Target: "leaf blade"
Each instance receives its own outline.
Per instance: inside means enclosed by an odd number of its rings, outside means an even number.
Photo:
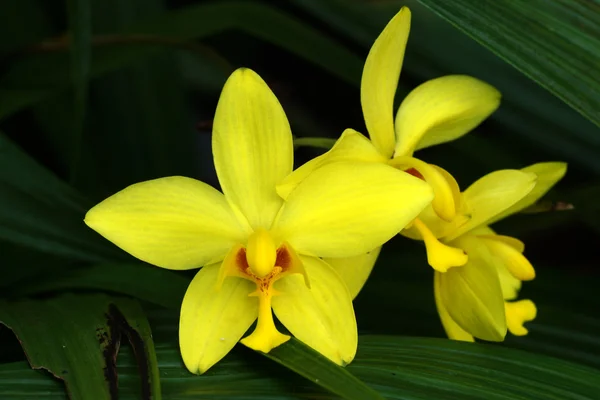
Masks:
[[[139,304],[135,301],[124,298],[112,298],[105,295],[80,295],[68,294],[50,299],[3,302],[0,308],[0,321],[12,329],[22,345],[32,369],[44,369],[65,382],[70,399],[86,399],[91,392],[100,399],[115,399],[118,392],[116,367],[115,362],[121,339],[121,334],[125,333],[132,342],[137,356],[146,362],[139,366],[146,381],[142,381],[142,393],[150,393],[159,400],[161,395],[156,358],[153,342],[148,322]]]
[[[554,358],[492,345],[455,342],[442,339],[380,336],[362,336],[360,350],[355,361],[346,368],[354,374],[375,387],[388,399],[416,399],[446,398],[507,400],[512,399],[542,400],[577,399],[594,399],[600,389],[598,370]],[[332,399],[339,397],[321,391],[304,379],[265,363],[256,355],[238,348],[205,375],[197,376],[188,373],[183,366],[175,343],[157,344],[163,394],[170,399],[190,399],[205,395],[215,399],[262,399],[266,398],[289,399],[307,398]],[[0,365],[0,382],[24,382],[12,385],[12,392],[27,391],[25,381],[32,388],[27,393],[35,393],[36,386],[48,390],[47,378],[24,368],[22,362]],[[120,356],[119,369],[125,371],[121,376],[121,388],[128,394],[120,398],[136,398],[127,391],[135,383],[131,376],[133,361],[129,353]],[[0,391],[7,390],[7,385],[1,384]]]
[[[466,0],[447,2],[436,0],[417,0],[505,60],[558,97],[595,124],[600,126],[600,75],[596,73],[600,60],[600,56],[597,51],[600,45],[600,12],[600,3],[595,0],[585,2],[577,1],[567,2],[562,0],[551,2],[545,2],[540,0],[511,2],[486,0],[477,3]]]
[[[88,79],[89,79],[91,58],[91,39],[92,35],[91,20],[91,7],[90,0],[67,0],[67,10],[68,22],[71,36],[70,41],[70,61],[72,82],[74,89],[74,109],[72,133],[73,158],[71,161],[71,169],[72,175],[77,174],[81,153],[81,145],[84,126]]]
[[[315,383],[323,388],[348,400],[372,399],[377,400],[384,399],[381,395],[353,375],[346,369],[335,364],[303,343],[293,337],[292,339],[268,353],[259,353],[280,364]]]
[[[102,240],[99,236],[91,232],[83,223],[83,218],[88,207],[87,201],[75,190],[59,179],[22,151],[0,132],[0,239],[34,248],[40,251],[87,261],[102,261],[127,258]]]

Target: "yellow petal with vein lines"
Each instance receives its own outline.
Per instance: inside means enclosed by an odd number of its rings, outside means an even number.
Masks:
[[[484,82],[469,76],[457,75],[450,75],[427,81],[410,92],[399,107],[395,121],[396,142],[395,155],[411,155],[416,150],[457,139],[472,130],[498,108],[501,95],[495,88]]]
[[[253,228],[270,228],[273,219],[281,206],[282,200],[275,191],[275,185],[292,171],[293,163],[293,148],[291,130],[286,116],[278,100],[266,84],[256,73],[249,69],[238,69],[228,79],[220,96],[215,115],[213,129],[213,152],[215,165],[220,184],[228,201],[243,213]]]
[[[529,331],[524,327],[524,322],[531,321],[536,318],[537,313],[537,309],[534,303],[530,300],[521,300],[514,302],[506,302],[505,306],[506,308],[507,322],[510,333],[516,336],[525,336]]]
[[[566,174],[567,164],[562,162],[546,162],[542,163],[537,163],[520,170],[524,172],[537,174],[537,181],[535,187],[530,191],[528,195],[523,198],[518,202],[495,217],[489,222],[490,224],[522,210],[532,205],[540,199]]]
[[[247,296],[256,289],[255,284],[247,280],[235,277],[226,278],[219,290],[215,289],[220,267],[218,263],[205,267],[198,272],[187,289],[182,305],[180,318],[179,335],[180,347],[183,360],[189,371],[196,374],[202,374],[226,355],[236,344],[256,319],[258,314],[258,303],[256,297]]]
[[[272,298],[272,306],[276,316],[294,336],[323,355],[339,365],[346,365],[352,361],[356,353],[358,339],[356,322],[350,294],[342,279],[331,266],[322,260],[312,257],[301,256],[301,260],[311,281],[311,289],[306,286],[302,275],[298,274],[289,275],[275,282],[275,288],[280,294]]]
[[[446,170],[436,165],[432,164],[427,164],[431,167],[435,169],[443,176],[451,190],[454,201],[454,204],[457,211],[460,211],[462,206],[462,194],[458,183],[454,177]]]
[[[524,243],[520,240],[513,237],[502,235],[498,235],[493,233],[491,234],[483,234],[475,233],[475,229],[469,233],[477,236],[482,239],[489,239],[501,242],[521,253],[523,253],[525,249]]]
[[[522,284],[521,280],[517,279],[509,272],[504,263],[500,262],[495,264],[498,268],[498,275],[504,299],[507,300],[512,300],[518,297],[518,294],[521,288]],[[482,226],[469,232],[468,235],[471,235],[481,239],[492,238],[503,241],[506,244],[513,247],[513,248],[521,253],[524,251],[524,244],[518,239],[506,236],[497,235],[496,232],[487,226]]]
[[[432,203],[432,207],[441,218],[447,221],[452,221],[456,215],[456,211],[455,196],[453,192],[455,188],[451,186],[452,182],[448,180],[442,169],[433,166],[414,157],[402,156],[392,158],[389,163],[393,166],[403,170],[414,168],[421,174],[426,182],[431,185],[435,196]]]
[[[498,275],[503,295],[504,300],[513,300],[517,298],[520,290],[522,286],[522,281],[514,277],[508,270],[504,264],[498,262]]]
[[[322,155],[315,158],[309,161],[294,171],[283,180],[277,187],[277,192],[283,199],[287,199],[290,192],[313,171],[317,168],[332,162],[343,161],[354,161],[377,162],[384,163],[386,160],[366,137],[353,129],[346,129],[330,150]]]
[[[440,292],[440,272],[434,271],[434,294],[436,307],[445,332],[450,339],[463,341],[474,342],[474,337],[459,326],[450,316],[443,303]]]
[[[479,237],[486,245],[492,254],[497,257],[505,266],[510,273],[516,278],[522,281],[527,281],[535,278],[535,271],[532,265],[523,254],[514,247],[501,240],[496,240],[495,238]]]
[[[175,176],[138,183],[128,187],[103,201],[88,211],[85,220],[86,224],[119,247],[142,260],[163,268],[179,270],[197,268],[209,263],[222,260],[232,246],[245,240],[247,231],[236,218],[222,194],[205,183],[189,178]]]
[[[524,197],[532,190],[536,183],[536,174],[524,172],[517,170],[499,170],[486,175],[478,180],[466,189],[463,193],[463,199],[465,207],[471,218],[468,222],[458,228],[445,239],[452,240],[473,229],[483,225],[488,225],[488,222],[497,215],[513,205]]]
[[[382,247],[378,247],[368,253],[357,256],[342,258],[324,258],[324,261],[334,268],[344,281],[350,292],[352,299],[356,297],[366,282],[375,264]]]
[[[445,273],[439,274],[439,284],[440,298],[451,318],[465,331],[477,338],[490,341],[503,341],[507,330],[503,296],[497,272],[497,261],[489,252],[486,247],[475,238],[471,237],[463,237],[450,245],[463,248],[467,252],[469,259],[467,263],[459,268],[451,268]]]
[[[403,7],[390,21],[376,40],[371,49],[364,66],[361,83],[361,103],[368,132],[374,145],[382,154],[388,158],[392,156],[395,144],[393,114],[393,104],[410,29],[411,13],[407,7]]]
[[[387,165],[375,163],[341,161],[329,164],[317,169],[298,185],[288,197],[278,216],[273,229],[274,233],[287,242],[300,254],[324,257],[348,257],[361,255],[383,244],[396,234],[418,215],[433,197],[431,187],[423,181]]]

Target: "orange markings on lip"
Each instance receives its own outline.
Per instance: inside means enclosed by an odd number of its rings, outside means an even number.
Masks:
[[[243,248],[240,248],[236,256],[236,264],[240,270],[242,272],[246,274],[248,273],[249,266],[247,261],[246,254],[246,249],[242,247]]]
[[[240,248],[236,256],[236,265],[242,274],[246,276],[246,278],[256,283],[259,290],[263,292],[268,291],[272,283],[280,277],[281,273],[287,271],[291,266],[291,261],[292,259],[287,248],[283,245],[277,248],[275,264],[272,271],[268,275],[261,278],[255,275],[250,268],[246,256],[246,248]]]
[[[417,169],[413,168],[410,168],[404,171],[405,172],[422,180],[425,180],[423,176]]]
[[[288,270],[290,267],[291,261],[291,257],[288,250],[285,246],[281,245],[277,250],[277,254],[276,259],[275,266],[279,267],[284,271]]]

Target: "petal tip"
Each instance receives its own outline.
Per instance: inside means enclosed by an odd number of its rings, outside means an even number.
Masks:
[[[98,231],[98,228],[102,221],[102,219],[100,215],[101,213],[97,205],[88,210],[83,219],[83,221],[87,226],[95,231]]]
[[[225,84],[224,88],[232,84],[243,85],[243,86],[260,84],[258,85],[266,85],[263,79],[258,73],[251,69],[246,67],[242,67],[237,69],[230,75]]]
[[[411,18],[411,12],[409,7],[407,6],[402,6],[397,15],[402,17],[403,18]]]

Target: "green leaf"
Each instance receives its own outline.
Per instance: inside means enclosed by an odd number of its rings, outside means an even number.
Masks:
[[[141,376],[141,391],[143,398],[151,398],[160,399],[161,394],[157,363],[150,327],[142,309],[136,301],[123,298],[113,298],[103,295],[73,295],[69,294],[49,299],[39,300],[24,300],[12,302],[2,302],[0,309],[0,321],[12,329],[21,343],[32,369],[45,369],[64,381],[70,399],[114,399],[118,393],[117,372],[115,362],[123,334],[127,337],[134,351]]]
[[[116,46],[104,46],[95,48],[90,71],[91,76],[98,76],[156,54],[162,47],[185,47],[173,40],[185,41],[205,37],[228,30],[240,30],[265,41],[285,48],[292,53],[317,65],[341,79],[354,84],[359,82],[362,60],[337,42],[285,13],[260,3],[236,1],[224,1],[219,3],[195,5],[162,14],[162,15],[134,25],[119,33],[123,35],[149,35],[159,39],[144,45],[121,43]],[[66,89],[71,81],[67,68],[69,61],[64,54],[52,52],[41,54],[34,54],[11,64],[4,76],[0,78],[0,118],[5,117],[50,95],[54,92]],[[207,58],[207,62],[216,62]]]
[[[362,60],[344,47],[331,38],[293,17],[266,5],[259,3],[240,1],[223,1],[217,3],[191,6],[166,14],[162,20],[142,24],[134,29],[146,33],[157,32],[182,39],[196,38],[224,30],[237,29],[283,48],[321,67],[335,76],[352,84],[359,82],[362,65]]]
[[[21,245],[33,248],[40,251],[87,261],[101,261],[127,258],[122,253],[85,226],[83,219],[89,203],[76,191],[63,182],[27,155],[0,133],[0,238]]]
[[[540,355],[489,345],[455,342],[439,339],[390,337],[386,336],[361,336],[358,357],[346,369],[377,389],[387,399],[428,399],[436,398],[512,400],[516,399],[541,400],[595,399],[600,389],[599,370]],[[339,397],[326,393],[307,381],[263,360],[246,349],[238,347],[222,361],[202,376],[191,375],[183,366],[176,344],[157,344],[163,396],[169,399],[189,399],[203,397],[214,399],[263,399],[267,398],[288,399],[333,399]],[[25,369],[23,363],[12,363],[0,366],[0,396],[10,393],[23,393],[33,397],[44,390],[53,394],[57,392],[47,377]],[[126,353],[119,356],[118,365],[121,391],[127,393],[121,399],[137,398],[127,392],[137,383],[131,377],[136,374],[130,354]]]
[[[137,263],[127,263],[119,264],[109,263],[69,269],[64,269],[59,273],[55,273],[45,279],[33,280],[29,282],[24,282],[17,286],[6,290],[4,295],[17,296],[29,296],[74,290],[102,290],[126,295],[167,308],[179,310],[185,292],[190,282],[190,279],[176,272],[148,265]]]
[[[347,370],[335,364],[311,348],[294,338],[284,344],[274,349],[268,354],[260,353],[288,368],[298,374],[314,382],[320,386],[344,398],[350,400],[355,399],[359,400],[366,399],[384,399],[378,393],[355,377]]]
[[[503,1],[487,0],[476,2],[468,0],[459,0],[451,2],[436,0],[418,0],[423,4],[450,22],[564,101],[595,124],[600,126],[600,74],[597,67],[600,63],[600,14],[598,10],[600,4],[597,0],[579,1],[562,0],[550,1],[539,0],[521,1]]]
[[[529,352],[507,348],[501,345],[489,345],[450,341],[445,339],[371,335],[360,335],[357,357],[346,369],[355,376],[375,389],[386,398],[413,399],[447,398],[474,399],[593,399],[600,386],[600,380],[592,378],[600,375],[600,370],[571,362]],[[386,310],[384,315],[372,306],[368,311],[386,325],[393,319],[404,330],[424,315],[423,311],[416,313],[414,318],[402,310],[415,309],[413,303],[420,302],[419,307],[427,304],[420,299],[429,297],[423,289],[419,296],[414,296],[409,288],[415,284],[409,278],[404,287],[393,281],[391,285],[392,291],[382,286],[377,286],[380,292],[387,292],[390,300],[405,306]],[[177,315],[158,312],[150,315],[157,342],[164,343],[157,349],[160,362],[170,359],[163,346],[171,341],[176,350]],[[306,369],[312,381],[321,385],[318,366],[301,356],[305,349],[296,349],[295,345],[290,349],[280,347],[280,352],[296,358],[297,367]],[[197,378],[209,380],[208,376],[240,373],[232,366],[237,365],[232,361],[244,356],[243,347],[239,346],[225,360],[218,364],[205,375]],[[267,376],[289,380],[286,376],[272,373],[277,368],[266,366],[266,372],[258,362],[250,359],[251,368]],[[183,385],[170,391],[169,381],[162,377],[164,395],[169,398],[190,389]],[[425,315],[426,320],[440,325],[436,315]],[[380,307],[385,307],[387,299],[375,298]],[[267,396],[267,392],[256,392],[256,397]],[[405,296],[413,301],[410,306],[406,306]],[[246,373],[251,372],[244,369],[240,359],[240,369]],[[366,314],[357,310],[359,319]],[[167,374],[161,364],[161,373]],[[402,296],[396,296],[400,292],[407,292]],[[194,385],[191,376],[188,384]],[[281,394],[290,393],[284,389]],[[314,394],[305,397],[315,398]],[[177,355],[171,355],[173,361]],[[268,386],[276,383],[264,383]]]
[[[67,0],[68,19],[70,32],[70,39],[71,73],[74,90],[74,112],[72,116],[73,132],[72,140],[73,152],[74,157],[71,161],[71,170],[73,174],[77,173],[81,155],[81,140],[83,133],[87,95],[87,88],[90,69],[91,51],[91,38],[92,34],[91,23],[91,9],[90,0]]]

